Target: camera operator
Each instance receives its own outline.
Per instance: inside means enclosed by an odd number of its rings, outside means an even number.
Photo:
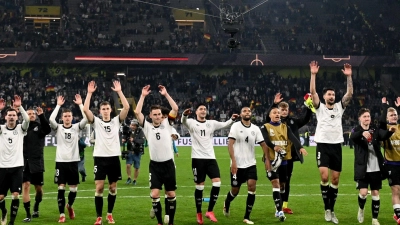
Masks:
[[[129,133],[126,137],[129,137],[129,139],[122,139],[124,140],[122,141],[127,143],[127,151],[122,153],[125,153],[126,165],[126,169],[128,177],[126,184],[128,184],[132,183],[131,174],[131,167],[133,163],[134,169],[133,185],[136,185],[136,181],[139,174],[140,162],[142,154],[144,154],[144,143],[145,139],[143,131],[139,126],[139,124],[137,120],[132,120],[130,125],[129,128],[130,128]]]

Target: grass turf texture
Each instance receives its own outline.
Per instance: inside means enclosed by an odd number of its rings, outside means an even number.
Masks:
[[[306,148],[309,153],[304,164],[295,163],[291,188],[291,194],[288,205],[295,213],[291,215],[286,215],[287,219],[284,223],[291,224],[334,224],[324,220],[324,211],[319,184],[320,180],[315,158],[315,147]],[[116,224],[133,224],[152,225],[157,224],[156,219],[149,219],[149,213],[151,202],[149,197],[148,168],[149,156],[147,148],[142,158],[140,174],[136,185],[126,185],[125,161],[121,161],[123,180],[118,183],[118,194],[113,214]],[[175,158],[177,169],[177,210],[175,218],[175,225],[196,224],[196,211],[194,201],[194,186],[191,168],[190,147],[179,147],[179,157]],[[339,186],[339,195],[334,209],[341,224],[358,224],[357,217],[358,206],[356,184],[353,180],[353,150],[343,146],[343,169]],[[230,212],[231,216],[227,218],[223,216],[222,210],[225,197],[230,188],[229,158],[227,147],[215,147],[215,152],[220,168],[222,184],[219,199],[215,207],[214,211],[220,225],[237,224],[242,224],[247,195],[247,187],[244,183],[238,197],[232,202]],[[94,199],[94,192],[92,146],[86,149],[86,159],[87,181],[80,184],[78,190],[77,198],[74,204],[76,216],[75,220],[69,220],[67,209],[66,224],[94,224],[96,217]],[[281,223],[274,215],[275,211],[272,196],[272,187],[265,175],[264,167],[261,161],[262,151],[259,147],[257,154],[258,179],[255,204],[250,219],[257,224],[276,224]],[[40,218],[32,220],[31,224],[56,224],[59,216],[57,204],[57,186],[53,183],[55,162],[55,147],[45,147],[45,163],[46,169],[43,201],[40,205]],[[393,212],[391,201],[390,189],[385,179],[381,193],[381,205],[379,220],[381,224],[395,224],[392,218]],[[371,224],[371,198],[369,195],[365,208],[365,224]],[[21,201],[16,224],[21,224],[26,214]],[[106,224],[107,198],[108,192],[106,186],[104,194],[103,223]],[[211,186],[211,181],[206,179],[204,197],[209,197]],[[31,191],[31,209],[33,209],[34,197],[34,190],[32,186]],[[203,215],[207,211],[208,203],[203,202]],[[213,223],[204,217],[204,225]],[[11,202],[9,196],[6,203],[8,210]],[[162,197],[162,206],[164,211],[164,201]],[[68,188],[65,195],[67,201]]]

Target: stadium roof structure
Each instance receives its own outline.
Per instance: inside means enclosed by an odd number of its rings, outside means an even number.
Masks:
[[[298,66],[304,66],[308,65],[310,61],[317,60],[321,66],[340,66],[345,63],[349,63],[356,67],[365,66],[388,67],[400,67],[400,61],[399,57],[391,56],[334,56],[312,55],[290,55],[284,54],[280,55],[272,54],[231,53],[225,54],[210,53],[206,54],[182,54],[160,53],[99,53],[79,52],[57,51],[40,51],[36,52],[26,51],[20,52],[0,52],[0,64],[10,63],[15,64],[21,63],[44,64],[52,63],[65,64],[112,64],[169,65],[208,65],[213,66],[217,65],[222,66],[285,66],[289,67]]]

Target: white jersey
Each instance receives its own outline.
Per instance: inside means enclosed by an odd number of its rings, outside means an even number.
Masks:
[[[119,115],[106,122],[97,117],[94,117],[93,126],[95,132],[96,138],[95,142],[96,142],[93,153],[93,157],[104,157],[119,156],[121,155],[119,135],[120,123]]]
[[[23,149],[23,144],[24,136],[28,133],[22,129],[22,125],[18,124],[14,129],[8,129],[5,124],[0,126],[1,131],[0,136],[0,168],[10,168],[24,166]]]
[[[173,128],[169,123],[168,119],[164,119],[159,126],[155,127],[153,124],[148,122],[144,120],[143,130],[149,145],[149,150],[150,160],[158,162],[164,162],[174,158],[173,151],[171,142],[172,128]]]
[[[255,150],[255,143],[263,143],[264,139],[262,134],[260,128],[253,124],[250,124],[250,126],[246,126],[241,122],[237,122],[232,125],[228,138],[236,140],[233,146],[235,159],[237,164],[237,168],[247,168],[251,166],[256,165]]]
[[[325,104],[321,103],[320,104],[316,111],[317,124],[316,131],[314,139],[316,143],[322,143],[335,144],[344,142],[342,124],[342,116],[345,110],[343,107],[341,101],[334,104],[333,109],[328,109]]]
[[[188,119],[187,116],[182,116],[181,120],[183,125],[188,128],[191,136],[192,146],[191,158],[206,159],[216,159],[215,154],[213,146],[213,141],[214,131],[230,126],[234,121],[231,119],[225,122],[220,122],[213,120],[200,121],[192,119]]]
[[[81,130],[85,128],[87,121],[85,118],[79,124],[73,124],[70,128],[65,128],[63,124],[58,124],[56,130],[55,128],[57,141],[56,154],[56,162],[75,162],[80,161],[79,148],[78,141],[79,143],[79,135]]]

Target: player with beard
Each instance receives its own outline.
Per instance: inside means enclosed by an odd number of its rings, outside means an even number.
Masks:
[[[343,138],[342,117],[346,107],[351,101],[353,93],[352,68],[350,64],[345,64],[342,70],[343,74],[347,77],[347,90],[340,102],[335,102],[335,90],[332,88],[323,88],[323,99],[325,100],[325,104],[320,102],[319,96],[316,91],[316,75],[319,69],[318,63],[313,60],[310,64],[311,77],[310,82],[310,92],[312,96],[312,103],[316,111],[316,117],[318,121],[314,140],[317,144],[316,151],[316,155],[317,165],[319,169],[321,179],[320,186],[325,209],[325,220],[338,224],[339,222],[334,212],[334,208],[338,192],[338,188],[340,173],[342,169],[342,152],[341,143],[344,141]],[[331,179],[331,184],[329,184],[329,175]]]
[[[22,222],[30,222],[32,218],[39,218],[39,205],[42,200],[43,193],[44,177],[44,159],[43,157],[44,141],[45,136],[51,132],[51,128],[48,121],[45,116],[42,108],[38,107],[37,106],[36,111],[32,109],[28,109],[27,112],[30,119],[28,130],[27,129],[27,134],[24,138],[24,162],[23,185],[23,202],[26,213],[26,217]],[[30,197],[29,193],[31,184],[33,184],[35,188],[35,201],[34,206],[33,213],[31,216],[30,209]],[[36,121],[37,117],[39,118],[40,122]]]
[[[280,114],[280,121],[288,126],[297,139],[300,140],[299,129],[308,123],[311,117],[312,113],[311,109],[305,106],[305,111],[301,116],[296,118],[289,115],[289,107],[288,103],[283,101],[282,94],[278,92],[275,96],[273,104],[270,109],[274,107],[278,107]],[[283,193],[281,193],[282,201],[283,202],[282,209],[283,213],[293,214],[293,212],[288,206],[288,202],[290,191],[290,182],[292,174],[295,161],[299,161],[302,163],[304,162],[303,155],[297,152],[294,145],[291,145],[291,153],[292,159],[287,160],[287,179],[285,185],[285,189]]]
[[[213,120],[206,120],[207,112],[206,104],[201,103],[197,105],[196,112],[196,119],[188,119],[188,116],[192,113],[191,109],[187,109],[183,112],[181,120],[182,124],[188,129],[192,140],[191,154],[192,162],[192,169],[195,185],[195,190],[194,194],[197,213],[196,215],[198,224],[203,224],[202,205],[204,183],[207,176],[212,180],[212,187],[210,193],[210,200],[207,212],[206,212],[205,216],[213,222],[217,222],[213,209],[218,198],[221,184],[219,167],[215,155],[213,145],[213,136],[215,131],[230,126],[234,121],[238,115],[237,114],[233,114],[231,119],[225,122],[220,122]]]
[[[265,142],[260,128],[250,122],[251,116],[251,111],[250,107],[243,107],[241,110],[241,121],[233,124],[230,130],[228,138],[229,138],[228,147],[231,160],[231,189],[227,194],[224,204],[223,212],[225,216],[230,216],[230,204],[238,194],[243,183],[247,182],[248,193],[247,197],[245,214],[243,222],[247,224],[255,224],[250,219],[250,215],[255,201],[256,183],[258,178],[257,173],[255,153],[255,143],[259,143],[263,150],[263,151],[267,158],[265,165],[266,172],[271,170],[271,168],[267,152],[268,148]]]
[[[21,97],[14,95],[13,108],[6,109],[6,117],[5,115],[6,125],[0,125],[0,209],[2,212],[1,221],[1,225],[6,225],[7,221],[7,210],[5,204],[5,198],[9,190],[12,194],[11,199],[12,199],[10,209],[11,212],[9,225],[14,225],[20,203],[19,199],[23,178],[24,159],[23,156],[23,141],[28,129],[30,120],[28,115],[22,106]],[[18,109],[23,118],[22,124],[17,124],[18,120],[17,109]],[[5,104],[4,99],[0,99],[0,110],[5,108]]]

